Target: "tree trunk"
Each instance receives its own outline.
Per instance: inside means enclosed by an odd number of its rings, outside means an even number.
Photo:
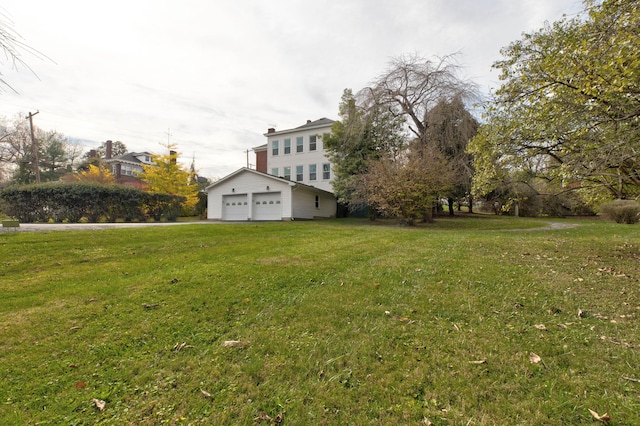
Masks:
[[[453,198],[449,198],[447,199],[448,203],[449,215],[452,216],[454,216],[454,200]]]
[[[472,214],[473,212],[473,197],[471,196],[469,196],[468,201],[469,213]]]

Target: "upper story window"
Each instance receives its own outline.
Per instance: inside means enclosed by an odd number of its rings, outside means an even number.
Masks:
[[[279,142],[278,140],[274,140],[273,142],[272,140],[272,155],[275,156],[279,155]]]
[[[303,181],[304,177],[304,169],[303,165],[300,165],[296,166],[296,181],[300,182]]]
[[[284,167],[283,170],[283,177],[288,180],[292,179],[291,178],[291,167]]]
[[[330,167],[330,163],[325,163],[322,165],[323,169],[323,178],[324,180],[328,180],[331,178]]]
[[[284,154],[290,154],[291,152],[291,139],[284,139]]]
[[[314,181],[317,180],[317,165],[315,164],[311,164],[307,167],[309,167],[309,179],[310,181]]]
[[[274,176],[278,176],[279,170],[278,168],[272,168],[271,170],[271,174]]]
[[[311,135],[309,138],[309,151],[316,151],[317,149],[317,136],[315,135]]]
[[[300,136],[296,138],[296,153],[302,153],[304,150],[304,138]]]

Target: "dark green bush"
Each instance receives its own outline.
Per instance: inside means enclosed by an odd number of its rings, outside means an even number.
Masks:
[[[23,222],[77,222],[84,217],[91,222],[125,220],[125,221],[146,220],[151,217],[155,220],[167,219],[173,222],[179,216],[184,197],[167,194],[151,194],[139,189],[113,185],[105,185],[90,183],[47,183],[49,184],[7,187],[0,192],[0,197],[4,213]]]
[[[600,214],[606,219],[614,221],[618,223],[633,224],[637,223],[640,219],[640,203],[633,200],[615,200],[615,201],[603,204],[600,208]]]

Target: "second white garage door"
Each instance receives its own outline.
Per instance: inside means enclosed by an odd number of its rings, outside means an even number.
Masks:
[[[252,196],[253,200],[252,207],[252,220],[282,220],[282,215],[281,192],[270,192],[268,193],[254,193]]]

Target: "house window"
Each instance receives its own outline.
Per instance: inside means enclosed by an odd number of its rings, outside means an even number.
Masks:
[[[284,170],[283,177],[288,180],[292,179],[291,178],[291,167],[284,167],[283,170]]]
[[[303,152],[304,138],[302,137],[297,137],[296,140],[296,151],[297,153],[301,153]]]
[[[317,194],[315,197],[315,207],[316,209],[319,208],[319,197]]]
[[[279,155],[279,141],[275,140],[272,143],[272,155],[275,156]]]
[[[309,180],[312,181],[316,181],[317,177],[317,166],[316,164],[313,164],[309,165]]]
[[[315,135],[311,135],[309,138],[309,151],[316,151],[317,149],[317,136]]]
[[[325,163],[322,165],[323,169],[323,178],[324,180],[328,180],[331,178],[330,169],[330,163]]]
[[[297,167],[296,165],[296,181],[300,182],[303,181],[304,177],[304,173],[303,171],[304,167],[302,165],[298,165]]]
[[[271,175],[276,176],[278,176],[279,170],[278,168],[272,168],[271,171]]]
[[[284,154],[290,154],[291,152],[291,139],[285,139],[284,142]]]

